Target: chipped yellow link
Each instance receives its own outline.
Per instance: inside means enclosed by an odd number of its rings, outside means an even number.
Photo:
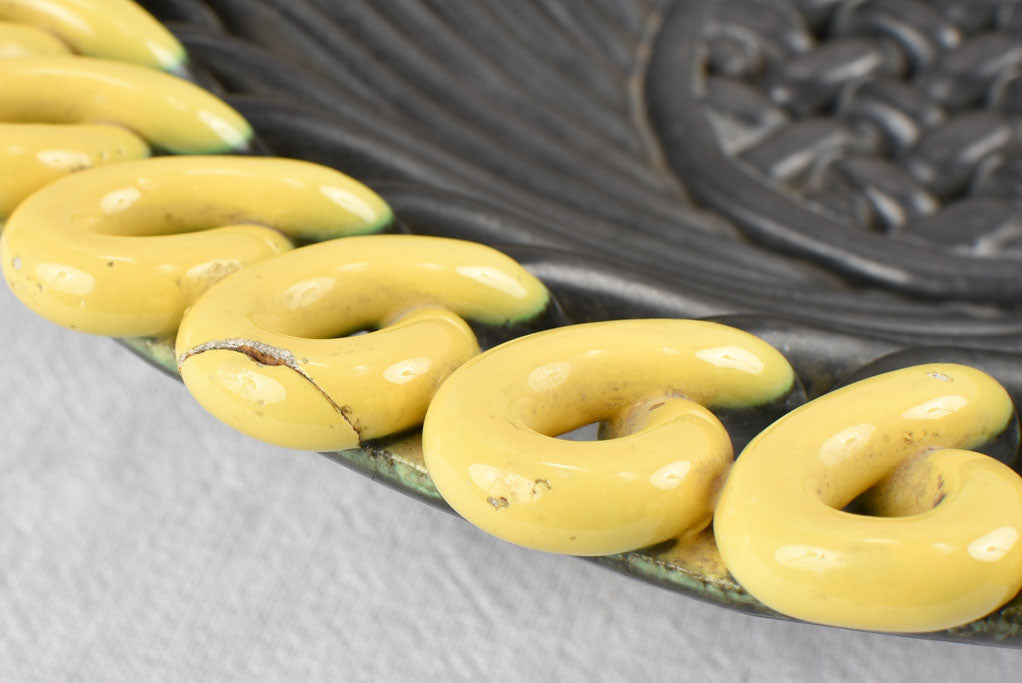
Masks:
[[[238,113],[213,95],[176,76],[132,65],[82,57],[34,57],[21,59],[0,60],[0,121],[12,123],[103,123],[116,122],[130,129],[153,145],[169,152],[184,154],[213,153],[245,149],[252,135],[251,127]]]
[[[100,124],[14,124],[0,123],[0,220],[5,219],[22,200],[37,189],[69,173],[91,167],[147,157],[150,150],[143,140],[128,130],[115,126]]]
[[[380,230],[391,222],[390,208],[365,186],[332,169],[303,161],[250,157],[164,157],[94,168],[62,178],[30,196],[13,212],[0,238],[0,262],[11,289],[30,309],[54,322],[87,332],[112,336],[157,336],[174,334],[185,308],[214,282],[246,264],[290,248],[289,237],[305,242]]]
[[[753,595],[779,612],[809,621],[850,628],[923,633],[957,626],[983,617],[1013,597],[1022,586],[1022,478],[996,460],[967,450],[989,441],[1005,429],[1013,415],[1010,398],[996,381],[976,369],[958,365],[934,364],[900,370],[864,380],[814,400],[780,419],[756,438],[741,454],[722,493],[714,523],[717,544],[731,573]],[[841,509],[880,481],[866,503],[881,517],[853,514]]]
[[[66,44],[52,34],[40,29],[21,24],[0,21],[0,59],[36,56],[54,56],[70,54],[70,50]]]
[[[164,27],[136,3],[129,0],[0,0],[0,19],[45,29],[58,36],[80,54],[111,59],[171,71],[178,71],[183,67],[186,57],[184,48]]]
[[[549,296],[541,283],[510,258],[483,245],[442,238],[397,235],[352,238],[308,246],[252,266],[217,284],[191,308],[182,322],[176,346],[181,374],[189,390],[208,411],[240,431],[281,446],[312,450],[340,450],[418,425],[438,385],[459,365],[479,351],[475,337],[461,317],[493,325],[530,320],[545,310]],[[377,328],[367,334],[336,338],[341,335]]]
[[[514,543],[541,550],[578,555],[599,555],[623,552],[701,530],[709,523],[715,498],[732,458],[731,442],[722,424],[704,407],[737,408],[764,404],[785,396],[794,386],[794,372],[780,353],[765,342],[745,332],[719,324],[684,320],[629,320],[579,325],[542,332],[508,342],[466,363],[444,383],[431,404],[423,428],[423,450],[429,473],[443,497],[457,512],[487,532]],[[609,421],[611,439],[594,442],[569,442],[553,436],[594,421]]]

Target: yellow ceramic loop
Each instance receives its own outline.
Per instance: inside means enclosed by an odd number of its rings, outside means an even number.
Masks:
[[[70,54],[70,50],[66,44],[52,34],[40,29],[21,24],[0,21],[0,58],[18,58],[34,56],[54,56]]]
[[[445,382],[431,404],[423,428],[423,450],[429,473],[443,497],[455,510],[485,531],[517,544],[548,551],[580,555],[618,553],[698,531],[709,523],[716,494],[732,460],[731,442],[721,423],[704,407],[733,408],[760,405],[787,395],[794,383],[794,373],[780,352],[748,333],[716,323],[679,320],[636,320],[586,324],[542,332],[506,343],[468,362]],[[569,442],[552,436],[594,421],[610,421],[612,439],[595,442]]]
[[[34,191],[59,178],[72,172],[95,166],[147,157],[150,149],[141,138],[127,130],[116,126],[100,124],[16,124],[0,123],[0,220],[5,219],[22,200]]]
[[[136,3],[129,0],[0,0],[0,19],[44,29],[58,36],[80,54],[117,60],[172,71],[180,70],[186,59],[185,49],[164,27]]]
[[[251,128],[239,114],[213,95],[178,77],[132,65],[97,59],[68,56],[0,60],[0,121],[12,123],[118,123],[133,131],[153,145],[169,152],[183,154],[220,152],[245,149],[251,137]]]
[[[0,238],[0,261],[11,290],[31,309],[54,322],[87,332],[115,336],[160,336],[174,333],[186,307],[214,282],[245,265],[290,248],[289,236],[305,242],[380,230],[391,222],[390,208],[371,190],[337,171],[307,162],[259,157],[164,157],[88,169],[57,180],[29,197],[13,212]]]
[[[182,322],[176,345],[183,380],[196,399],[211,413],[241,431],[281,446],[313,450],[339,450],[418,425],[440,381],[479,350],[474,335],[459,315],[493,325],[530,319],[544,310],[549,297],[542,284],[507,256],[478,244],[434,237],[386,235],[346,239],[308,246],[260,263],[218,283],[192,307]],[[343,338],[337,336],[377,327],[375,332]]]
[[[789,414],[760,434],[740,455],[721,496],[714,522],[717,543],[730,572],[751,594],[781,613],[810,621],[845,627],[886,631],[923,632],[953,627],[982,617],[1012,598],[1022,586],[1022,480],[1012,470],[991,458],[963,450],[985,443],[1005,429],[1012,414],[1011,399],[997,382],[978,370],[958,365],[936,364],[904,369],[865,380],[814,400]],[[865,503],[883,517],[852,514],[841,509],[878,482],[882,483]]]

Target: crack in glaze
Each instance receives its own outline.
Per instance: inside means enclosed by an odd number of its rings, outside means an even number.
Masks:
[[[361,431],[353,420],[349,417],[350,409],[340,406],[300,365],[298,360],[291,351],[255,340],[236,338],[230,339],[212,340],[196,346],[181,354],[177,361],[179,373],[182,365],[189,357],[213,350],[226,350],[241,353],[260,365],[273,367],[278,366],[285,366],[297,373],[313,386],[353,431],[358,434],[360,444],[362,440]]]

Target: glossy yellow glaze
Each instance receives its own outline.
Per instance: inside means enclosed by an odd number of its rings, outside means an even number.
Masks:
[[[35,56],[54,56],[71,54],[67,45],[51,33],[34,27],[21,24],[0,21],[0,58],[19,58]]]
[[[794,372],[780,353],[755,336],[720,324],[680,320],[636,320],[586,324],[546,331],[508,342],[468,362],[444,383],[430,407],[423,427],[423,449],[429,473],[443,497],[460,514],[489,533],[526,547],[581,556],[623,552],[701,530],[709,523],[716,494],[732,460],[731,442],[722,425],[704,406],[721,408],[760,405],[784,396],[793,386]],[[594,442],[569,442],[553,436],[596,421],[608,421],[611,439]]]
[[[0,19],[46,30],[58,36],[80,54],[127,62],[177,72],[183,67],[186,56],[184,48],[164,27],[136,3],[129,0],[0,0]]]
[[[0,121],[12,123],[118,123],[138,134],[151,144],[169,152],[184,154],[221,152],[245,149],[251,136],[251,127],[237,112],[211,94],[176,76],[133,65],[83,57],[65,56],[0,60]]]
[[[418,425],[439,383],[479,349],[474,335],[459,315],[493,325],[530,318],[544,310],[549,297],[542,284],[507,256],[478,244],[434,237],[386,235],[346,239],[308,246],[253,266],[211,288],[189,311],[182,322],[176,345],[182,377],[195,398],[211,413],[241,431],[281,446],[312,450],[340,450]],[[368,334],[337,338],[357,331],[378,328]]]
[[[87,332],[115,336],[157,336],[174,334],[185,308],[214,282],[245,265],[290,248],[289,237],[307,241],[371,232],[385,227],[392,220],[388,205],[365,186],[332,169],[302,161],[253,157],[163,157],[84,170],[53,182],[21,203],[10,217],[0,239],[0,263],[11,289],[31,309],[54,322]]]
[[[32,192],[69,173],[100,165],[148,157],[149,150],[145,142],[133,133],[120,127],[102,124],[14,124],[0,123],[0,220],[5,219],[18,204]]]
[[[1005,429],[1011,414],[1011,400],[997,382],[978,370],[959,365],[933,364],[896,371],[859,382],[817,399],[788,414],[759,435],[738,458],[722,494],[713,522],[718,546],[729,569],[744,588],[769,606],[792,617],[838,626],[886,631],[925,632],[957,626],[984,616],[1012,598],[1022,586],[1022,479],[1006,466],[986,456],[964,450],[984,443]],[[879,481],[868,502],[881,517],[852,514],[841,509]]]

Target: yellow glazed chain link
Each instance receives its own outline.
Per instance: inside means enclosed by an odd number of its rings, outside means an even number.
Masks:
[[[752,442],[728,478],[732,448],[724,427],[705,407],[741,407],[782,397],[796,379],[783,356],[759,339],[725,326],[692,321],[619,321],[552,330],[511,342],[463,364],[479,347],[461,315],[494,324],[534,317],[548,302],[544,286],[507,257],[479,245],[424,237],[358,237],[296,250],[278,230],[304,241],[376,230],[391,221],[390,208],[363,186],[334,171],[296,161],[268,159],[157,159],[83,172],[53,183],[23,203],[29,192],[71,171],[149,154],[147,142],[173,153],[242,149],[252,135],[248,124],[219,100],[183,81],[130,65],[63,55],[69,50],[176,72],[184,66],[184,50],[157,22],[127,0],[0,0],[0,28],[0,84],[0,221],[21,201],[0,239],[3,272],[15,293],[35,311],[70,327],[116,336],[173,334],[185,309],[194,303],[178,335],[179,366],[188,387],[212,413],[259,438],[300,448],[339,449],[416,425],[429,405],[423,437],[431,477],[454,508],[490,532],[530,547],[577,554],[614,553],[693,533],[707,525],[726,477],[714,524],[723,557],[743,586],[768,605],[798,618],[857,628],[927,632],[980,618],[1012,597],[1022,584],[1022,478],[993,460],[965,450],[999,433],[1011,416],[1011,402],[996,381],[969,367],[936,365],[890,373],[827,395],[786,416]],[[568,444],[550,436],[594,420],[606,420],[605,442]],[[879,518],[837,510],[875,482],[865,501]],[[364,336],[328,339],[364,327],[383,328]],[[225,278],[243,264],[268,259]]]
[[[178,71],[183,68],[186,56],[183,46],[157,21],[143,9],[130,0],[0,0],[0,20],[31,26],[54,34],[80,54],[109,59],[170,71]]]
[[[981,445],[1005,429],[1012,416],[1012,402],[1000,384],[980,371],[961,365],[935,364],[894,371],[837,390],[796,409],[767,428],[744,450],[725,486],[715,517],[714,529],[720,553],[733,576],[754,596],[784,614],[815,622],[861,629],[923,632],[953,627],[980,618],[1010,600],[1022,586],[1022,478],[992,458],[960,449]],[[866,502],[877,516],[856,515],[840,510],[861,493],[879,483]]]
[[[9,216],[16,206],[33,192],[62,177],[76,171],[107,164],[144,158],[149,155],[149,148],[145,141],[127,129],[108,124],[87,124],[69,125],[24,123],[20,124],[0,123],[0,196],[0,221]]]
[[[182,322],[176,345],[182,377],[191,392],[206,409],[235,428],[277,445],[314,450],[357,448],[362,440],[381,437],[419,425],[435,389],[451,372],[478,351],[476,339],[461,317],[497,325],[531,319],[544,310],[550,297],[541,283],[506,255],[479,244],[434,237],[391,235],[336,240],[305,247],[250,267],[222,281],[199,299]],[[337,339],[333,337],[368,328],[382,328],[364,335]]]
[[[0,223],[8,216],[17,204],[35,190],[68,173],[102,164],[149,156],[149,148],[141,138],[126,129],[106,124],[65,125],[55,124],[0,123]],[[0,21],[0,59],[68,55],[70,51],[67,45],[51,33],[30,26]]]
[[[149,145],[181,153],[202,153],[244,149],[251,136],[251,128],[236,112],[214,96],[182,79],[146,68],[83,57],[66,56],[0,59],[0,220],[6,218],[18,203],[32,192],[58,178],[81,169],[149,156]]]
[[[581,555],[601,555],[622,552],[701,530],[709,523],[718,487],[723,482],[732,458],[731,442],[723,426],[705,406],[735,408],[760,405],[782,397],[792,389],[795,374],[783,356],[767,343],[745,332],[715,323],[680,320],[632,320],[579,325],[547,331],[511,341],[465,364],[446,381],[431,404],[423,428],[423,452],[431,478],[448,503],[477,526],[510,542],[548,551]],[[567,442],[552,437],[594,421],[610,421],[615,438],[594,443]]]
[[[251,136],[251,128],[239,114],[214,96],[191,83],[176,76],[132,65],[80,56],[50,56],[0,60],[0,121],[15,123],[87,123],[115,121],[136,133],[154,145],[172,153],[214,153],[245,148]]]
[[[203,153],[244,149],[252,133],[246,122],[224,103],[190,83],[143,67],[179,70],[186,56],[181,45],[157,21],[129,0],[0,0],[0,69],[0,221],[29,193],[72,171],[150,155],[147,142],[178,153]],[[71,46],[80,54],[132,62],[140,66],[69,56]]]
[[[44,30],[21,24],[8,22],[0,20],[0,59],[40,56],[50,56],[69,55],[71,51],[68,45],[52,34]]]
[[[247,264],[291,248],[289,237],[304,241],[377,231],[390,224],[391,210],[374,192],[341,173],[315,164],[287,158],[213,157],[166,157],[111,165],[75,173],[50,184],[17,206],[0,237],[0,263],[9,285],[23,303],[47,319],[86,332],[120,337],[169,335],[175,333],[185,309],[214,282]]]

